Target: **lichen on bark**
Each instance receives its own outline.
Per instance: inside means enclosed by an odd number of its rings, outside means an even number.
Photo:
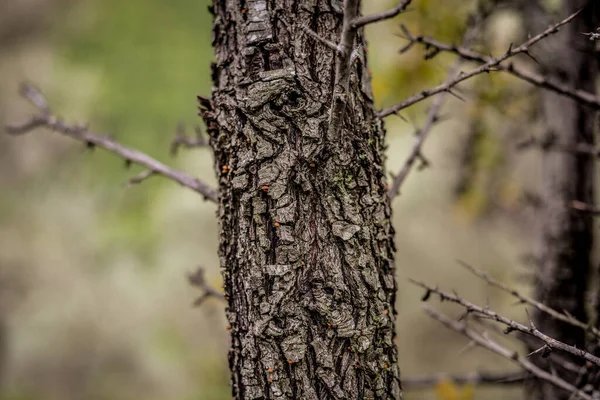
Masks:
[[[237,399],[397,399],[402,398],[395,343],[395,281],[393,232],[384,165],[384,129],[375,116],[362,34],[358,31],[354,46],[359,55],[351,66],[349,91],[342,97],[346,103],[335,139],[327,134],[334,87],[336,52],[312,39],[301,27],[307,27],[328,40],[339,41],[343,18],[340,0],[214,0],[213,42],[217,60],[213,67],[214,88],[211,102],[202,101],[201,113],[208,126],[219,182],[220,256],[231,336],[229,359],[233,397]]]

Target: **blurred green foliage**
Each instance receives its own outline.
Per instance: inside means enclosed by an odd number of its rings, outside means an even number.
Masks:
[[[211,30],[211,18],[207,10],[210,0],[183,0],[174,2],[158,0],[85,0],[65,9],[60,19],[65,24],[56,24],[55,39],[57,54],[62,55],[65,71],[90,70],[97,82],[86,119],[94,131],[109,132],[123,144],[142,150],[160,161],[178,165],[169,155],[169,145],[178,123],[182,122],[190,126],[201,123],[197,115],[195,95],[210,93]],[[124,243],[143,257],[150,256],[159,234],[150,226],[153,201],[163,186],[173,184],[160,179],[152,179],[127,192],[118,208],[104,214],[101,237],[111,249]],[[140,172],[136,166],[127,172],[121,161],[103,151],[97,151],[94,156],[76,160],[77,169],[84,168],[79,178],[93,191],[104,192],[102,198],[114,199],[128,178]],[[61,89],[61,96],[70,96],[67,82],[66,87]],[[201,157],[210,157],[209,153],[203,153]]]

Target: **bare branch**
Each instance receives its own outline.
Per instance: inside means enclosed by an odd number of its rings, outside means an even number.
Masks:
[[[388,191],[389,198],[392,199],[400,194],[400,188],[411,170],[415,162],[419,159],[424,160],[422,153],[422,149],[423,145],[435,123],[439,121],[439,114],[444,102],[446,93],[442,93],[440,96],[436,97],[428,111],[427,118],[423,126],[418,132],[417,140],[413,146],[412,150],[400,171],[393,178],[392,184]],[[467,30],[464,36],[463,45],[466,46],[473,40],[476,32],[476,26],[475,24]],[[459,59],[449,73],[447,81],[454,80],[464,60]],[[429,165],[425,161],[422,165]]]
[[[204,137],[201,130],[200,126],[195,126],[194,129],[196,136],[195,138],[188,137],[185,131],[185,127],[183,123],[179,123],[177,128],[176,133],[171,143],[170,151],[173,156],[176,156],[181,146],[189,149],[199,147],[204,147],[208,146],[208,143]]]
[[[444,380],[449,380],[457,384],[492,385],[501,385],[520,384],[524,381],[529,378],[529,374],[521,372],[499,373],[472,372],[462,375],[430,374],[419,376],[410,376],[402,378],[402,385],[405,390],[413,390],[426,389],[434,386]]]
[[[571,98],[585,105],[600,109],[600,97],[586,91],[574,88],[559,82],[554,81],[542,75],[532,72],[509,63],[510,64],[497,64],[495,69],[505,71],[523,80],[541,88],[553,91],[557,93]],[[459,46],[453,45],[422,36],[413,36],[404,25],[402,28],[406,39],[410,41],[409,45],[416,43],[420,43],[436,50],[436,54],[442,51],[454,53],[465,60],[474,61],[483,64],[487,64],[491,62],[491,58],[469,49],[465,46]]]
[[[600,148],[595,147],[594,145],[583,143],[579,143],[572,145],[567,145],[558,143],[555,137],[549,137],[543,140],[533,137],[531,137],[517,144],[517,149],[524,149],[535,146],[540,148],[545,151],[552,151],[572,153],[574,154],[589,155],[600,159]]]
[[[591,324],[586,324],[578,320],[574,317],[570,315],[566,315],[551,308],[527,296],[526,296],[489,276],[488,274],[462,261],[458,260],[459,264],[464,267],[472,273],[485,281],[490,285],[495,287],[517,298],[521,303],[528,304],[556,319],[590,332],[597,337],[600,337],[600,331]],[[572,202],[575,203],[582,203],[580,202]]]
[[[352,26],[355,30],[363,26],[392,18],[405,11],[410,4],[412,0],[401,0],[395,7],[389,10],[383,12],[365,16],[355,18],[352,22]]]
[[[81,142],[90,147],[99,147],[119,156],[125,160],[127,164],[136,164],[149,169],[141,175],[132,179],[130,183],[138,183],[153,174],[161,175],[186,187],[202,195],[206,199],[216,203],[219,199],[216,190],[192,176],[182,171],[174,169],[165,165],[145,154],[137,150],[123,146],[111,138],[88,132],[87,128],[74,125],[68,125],[51,113],[46,101],[41,92],[31,86],[23,84],[20,93],[35,106],[40,113],[32,116],[30,120],[20,125],[7,126],[8,133],[14,135],[20,135],[28,133],[37,127],[45,127]]]
[[[574,399],[580,398],[586,400],[593,400],[592,396],[582,392],[577,388],[559,377],[545,371],[535,365],[525,358],[521,357],[517,352],[513,352],[482,334],[470,328],[463,322],[459,322],[452,320],[425,303],[423,306],[425,312],[432,318],[440,322],[448,328],[462,334],[467,337],[478,345],[499,355],[517,364],[522,368],[538,378],[546,381],[557,387],[565,390],[573,395]]]
[[[203,292],[201,296],[196,299],[192,305],[196,307],[201,305],[207,298],[213,297],[224,302],[226,299],[222,293],[215,289],[206,282],[205,275],[205,271],[203,267],[199,266],[195,273],[188,273],[188,279],[191,285],[199,288]]]
[[[568,360],[567,361],[566,355],[560,354],[556,352],[552,352],[547,358],[551,363],[551,365],[560,367],[563,371],[569,371],[578,374],[582,366]],[[469,314],[470,321],[476,322],[480,326],[486,330],[486,335],[490,331],[503,336],[507,334],[507,329],[503,329],[498,325],[493,323],[493,320],[485,316]],[[530,347],[534,347],[539,344],[538,339],[532,336],[523,335],[512,336],[519,341]],[[590,362],[586,364],[592,365]]]
[[[442,94],[434,99],[433,103],[429,109],[427,114],[427,118],[421,129],[417,132],[418,134],[417,139],[409,155],[398,174],[396,174],[393,178],[392,184],[388,190],[388,195],[391,200],[400,194],[400,187],[404,182],[416,161],[423,158],[422,149],[424,143],[434,125],[438,120],[438,115],[444,102],[445,96]],[[451,71],[449,74],[450,79],[454,78],[462,63],[460,60]]]
[[[556,349],[564,351],[581,358],[594,364],[600,366],[600,358],[586,351],[556,340],[538,330],[531,322],[529,327],[528,327],[498,314],[487,307],[484,308],[469,302],[456,294],[452,294],[445,292],[421,282],[411,279],[410,281],[416,285],[426,289],[428,293],[434,293],[438,295],[441,301],[447,300],[463,306],[469,313],[475,313],[490,318],[507,326],[505,333],[509,333],[513,331],[518,331],[528,335],[533,336],[544,342],[548,349]]]
[[[455,78],[429,90],[425,90],[418,94],[414,95],[400,103],[382,110],[378,113],[378,117],[383,118],[395,113],[401,110],[436,94],[449,91],[453,87],[466,80],[482,73],[496,71],[498,70],[498,65],[509,58],[519,54],[527,54],[530,47],[546,37],[559,31],[560,27],[568,23],[576,17],[582,11],[580,10],[561,21],[551,26],[541,33],[533,37],[521,45],[515,48],[511,45],[503,55],[491,59],[486,63],[474,69],[467,73],[461,73]]]

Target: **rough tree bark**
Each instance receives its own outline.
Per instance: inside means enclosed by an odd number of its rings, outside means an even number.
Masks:
[[[574,211],[570,205],[573,200],[594,204],[594,160],[593,156],[552,150],[553,143],[573,148],[579,145],[594,145],[596,111],[550,91],[544,91],[541,95],[541,106],[549,148],[543,152],[543,162],[541,201],[542,207],[540,215],[541,221],[536,290],[536,299],[557,310],[567,312],[582,321],[588,321],[585,294],[589,287],[591,272],[591,257],[593,241],[593,228],[591,216]],[[595,0],[563,0],[563,14],[567,15],[584,8],[577,18],[557,35],[542,43],[534,54],[546,76],[590,93],[595,93],[598,68],[594,49],[596,44],[581,33],[595,31],[600,13],[600,7]],[[541,312],[536,312],[533,318],[538,329],[556,339],[581,348],[585,346],[585,333],[581,329],[559,321]],[[529,399],[568,399],[571,395],[543,382],[533,381],[527,388]],[[547,26],[542,11],[536,8],[536,2],[527,2],[528,6],[525,10],[526,19],[531,30],[542,24]],[[547,369],[549,362],[538,355],[532,359]],[[570,381],[575,382],[577,377],[572,376]]]
[[[219,182],[220,255],[231,338],[229,361],[234,399],[397,399],[402,398],[395,343],[395,280],[393,231],[384,166],[384,129],[375,115],[362,33],[344,51],[353,51],[347,91],[333,84],[340,58],[332,48],[308,33],[306,27],[333,43],[339,43],[344,19],[341,0],[214,0],[214,45],[217,61],[213,68],[213,100],[200,99],[201,114],[208,126]]]

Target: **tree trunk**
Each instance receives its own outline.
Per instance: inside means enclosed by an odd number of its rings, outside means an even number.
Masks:
[[[596,112],[578,104],[573,100],[549,91],[541,93],[541,104],[549,148],[543,153],[541,229],[540,233],[539,264],[535,298],[554,309],[567,312],[582,321],[587,321],[585,296],[592,271],[591,258],[593,238],[591,217],[573,210],[570,205],[573,200],[594,204],[594,160],[592,156],[553,150],[552,146],[557,144],[571,148],[581,144],[593,145]],[[563,12],[565,16],[586,7],[572,23],[562,28],[562,32],[540,44],[541,52],[533,54],[541,64],[544,74],[549,78],[592,93],[596,91],[597,64],[594,52],[595,43],[581,33],[594,31],[598,25],[598,6],[595,0],[563,0]],[[585,347],[585,331],[552,318],[544,313],[535,312],[534,321],[539,330],[556,339],[581,348]],[[571,394],[564,392],[549,384],[535,381],[527,389],[530,399],[569,399]],[[532,360],[548,370],[549,363],[538,354]],[[538,16],[531,14],[529,18],[529,26],[534,25]],[[572,376],[570,381],[575,383],[576,377]]]
[[[333,93],[336,70],[336,52],[308,34],[304,28],[315,31],[323,38],[338,44],[343,22],[343,6],[341,0],[214,0],[214,45],[217,61],[213,68],[213,101],[200,99],[201,112],[208,126],[219,182],[220,259],[228,303],[227,314],[231,336],[229,362],[234,399],[402,399],[395,342],[395,280],[393,231],[384,166],[384,129],[375,116],[365,49],[361,31],[356,38],[348,91],[335,99],[344,103],[340,129],[328,132]]]

